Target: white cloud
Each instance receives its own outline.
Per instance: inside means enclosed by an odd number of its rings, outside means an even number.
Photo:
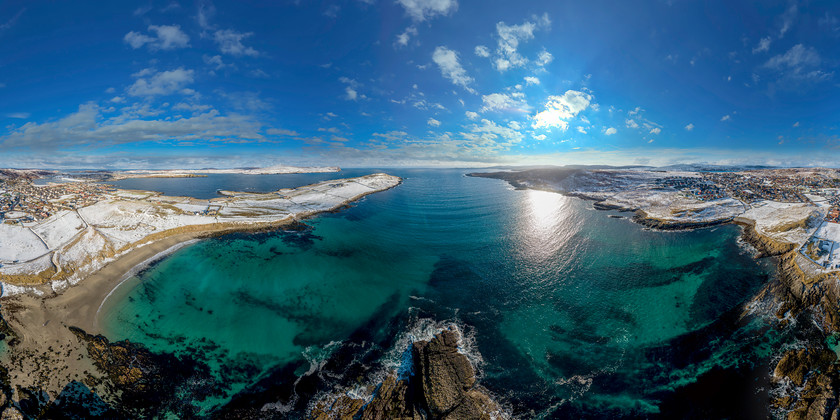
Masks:
[[[356,101],[358,97],[358,95],[357,91],[350,86],[345,87],[345,99],[348,100]]]
[[[786,33],[794,23],[796,16],[798,12],[797,4],[795,2],[791,2],[791,4],[781,17],[782,23],[779,33],[780,40]]]
[[[189,46],[189,38],[185,33],[181,31],[180,26],[176,25],[167,26],[149,25],[148,30],[155,33],[154,37],[132,31],[128,33],[124,36],[124,41],[130,45],[133,49],[138,49],[147,44],[150,50],[172,50]]]
[[[161,111],[148,109],[148,105],[126,108],[118,115],[108,118],[104,118],[99,107],[91,103],[79,105],[78,111],[56,121],[39,124],[31,122],[10,130],[5,136],[0,136],[0,149],[51,150],[89,145],[98,146],[141,142],[176,141],[251,141],[255,142],[264,140],[264,136],[260,131],[264,124],[248,116],[236,114],[222,115],[215,109],[186,118],[150,120],[139,118],[137,114],[154,115]]]
[[[794,127],[799,127],[800,125],[800,121],[799,123],[798,121],[794,123],[793,126]]]
[[[583,92],[572,90],[568,90],[561,96],[549,96],[548,100],[545,106],[545,110],[538,113],[534,116],[532,124],[533,128],[548,128],[557,127],[565,131],[569,126],[568,120],[572,119],[588,107],[592,99],[591,95]]]
[[[490,56],[490,52],[488,48],[487,47],[482,45],[479,45],[475,47],[474,51],[476,55],[480,57],[487,58]]]
[[[200,27],[204,29],[212,29],[213,25],[210,24],[210,20],[215,13],[215,8],[211,2],[207,1],[200,1],[198,7],[197,15],[196,18]]]
[[[771,43],[771,39],[770,37],[767,37],[760,39],[758,45],[752,49],[753,54],[758,54],[756,53],[768,51]]]
[[[800,68],[804,66],[818,66],[821,62],[821,58],[814,48],[810,47],[805,47],[801,44],[797,44],[785,53],[774,56],[767,61],[764,66],[770,68],[779,70],[787,68]]]
[[[797,44],[786,52],[772,57],[763,65],[764,68],[771,69],[777,73],[778,79],[776,86],[780,88],[796,90],[802,82],[815,83],[827,80],[833,77],[834,72],[825,72],[819,68],[823,61],[821,57],[813,47],[806,47],[801,44]],[[757,83],[757,77],[754,77],[754,83]]]
[[[630,128],[635,129],[639,127],[638,123],[633,119],[626,119],[625,122],[626,127]]]
[[[349,100],[355,101],[358,99],[368,99],[364,94],[358,94],[358,89],[362,85],[354,79],[343,76],[339,78],[339,81],[348,85],[345,88],[345,94],[344,99]]]
[[[657,127],[653,127],[655,128],[650,129],[650,134],[660,134],[661,132],[661,128]]]
[[[494,67],[498,70],[503,72],[511,68],[521,67],[528,63],[528,60],[519,53],[518,48],[521,42],[527,41],[534,38],[534,31],[539,28],[550,26],[551,22],[546,13],[541,17],[534,16],[534,21],[527,21],[520,25],[508,25],[503,22],[498,22],[496,26],[498,40],[498,44],[496,52],[497,57],[494,61]],[[551,55],[544,50],[538,60],[538,64],[543,62],[543,53],[548,55],[545,57],[549,62]]]
[[[552,61],[553,61],[553,55],[548,52],[549,51],[544,50],[539,53],[537,60],[537,65],[542,66],[544,66],[548,64]]]
[[[685,130],[688,131],[692,131],[695,127],[693,123],[689,123],[689,124],[685,126]]]
[[[266,130],[266,134],[270,135],[287,136],[299,136],[299,133],[295,131],[283,129],[271,128]]]
[[[605,135],[609,136],[617,133],[617,131],[614,127],[610,127],[605,130]]]
[[[433,118],[429,118],[427,122],[427,123],[429,126],[438,127],[441,125],[440,121],[437,120]]]
[[[720,120],[721,121],[727,121],[731,119],[731,116],[727,114],[728,115],[724,115]]]
[[[409,26],[403,33],[397,36],[396,45],[403,47],[407,46],[409,41],[412,36],[417,36],[418,32],[415,26]]]
[[[484,105],[480,112],[495,111],[520,112],[526,112],[530,108],[524,100],[524,94],[518,92],[513,94],[497,93],[482,96],[482,101]]]
[[[457,53],[443,46],[438,46],[433,53],[433,60],[439,67],[443,76],[471,93],[476,92],[468,85],[473,82],[473,78],[469,77],[464,69],[459,62]]]
[[[156,73],[151,69],[145,69],[133,75],[138,78],[133,85],[128,88],[128,94],[132,96],[145,96],[168,95],[180,92],[186,94],[190,92],[184,88],[193,82],[194,70],[186,70],[182,68]],[[144,76],[152,76],[147,78]]]
[[[405,8],[406,14],[410,16],[412,20],[419,22],[438,15],[445,16],[455,12],[458,8],[458,4],[457,0],[399,0],[397,2]]]
[[[462,136],[471,141],[473,146],[489,148],[506,147],[519,143],[523,139],[523,135],[518,131],[512,128],[499,125],[494,122],[487,119],[481,119],[480,124],[473,124],[468,126],[470,133],[461,133]]]
[[[525,80],[527,85],[538,85],[541,83],[540,82],[539,78],[531,76],[527,76],[523,79]]]
[[[208,105],[197,104],[193,103],[182,103],[175,104],[172,108],[174,110],[181,110],[195,112],[204,112],[208,110],[212,109],[212,107]]]
[[[222,53],[238,56],[246,55],[249,56],[258,56],[260,53],[251,47],[246,47],[241,41],[253,35],[253,32],[244,33],[240,33],[230,29],[226,30],[219,30],[214,33],[214,40],[218,45]]]
[[[479,116],[479,114],[475,112],[470,111],[466,111],[466,113],[465,114],[468,119],[473,120],[477,120]]]
[[[12,113],[8,113],[5,115],[9,118],[20,119],[25,119],[29,118],[31,114],[26,112],[14,112]]]
[[[546,139],[548,137],[544,134],[541,134],[537,135],[531,136],[535,139],[539,141],[542,141]]]
[[[579,133],[583,134],[587,134],[587,132],[583,127],[579,126],[576,127],[576,128]]]
[[[135,31],[131,31],[124,36],[124,41],[129,44],[132,48],[137,49],[148,43],[153,43],[156,39]]]
[[[236,67],[232,64],[225,63],[222,59],[220,55],[211,56],[203,55],[203,59],[204,63],[208,65],[213,66],[216,71],[229,67]]]

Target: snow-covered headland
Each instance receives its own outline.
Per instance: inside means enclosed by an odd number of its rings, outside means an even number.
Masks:
[[[825,345],[840,338],[840,173],[837,169],[811,168],[769,169],[723,172],[701,172],[637,169],[548,168],[533,170],[470,174],[474,176],[502,179],[519,189],[541,189],[594,200],[594,208],[634,212],[632,220],[650,228],[665,230],[697,228],[733,222],[742,226],[742,238],[757,250],[756,258],[777,256],[779,275],[767,283],[744,308],[745,315],[769,310],[775,313],[780,327],[799,322],[817,326],[820,333],[806,347],[787,350],[780,354],[774,370],[769,372],[773,385],[771,407],[788,418],[823,418],[824,413],[835,413],[837,392],[833,384],[840,382],[840,371],[835,363],[837,349]]]
[[[50,209],[62,207],[45,218],[30,217],[0,220],[0,284],[3,296],[29,292],[37,295],[59,292],[77,283],[134,250],[177,237],[183,241],[211,233],[268,228],[341,207],[368,194],[392,188],[401,182],[400,178],[381,173],[354,178],[326,181],[311,185],[261,194],[228,192],[226,196],[207,200],[200,200],[187,197],[168,197],[155,192],[118,190],[95,190],[93,201],[87,196],[83,206],[66,205],[67,200],[78,198],[63,196],[51,200]]]

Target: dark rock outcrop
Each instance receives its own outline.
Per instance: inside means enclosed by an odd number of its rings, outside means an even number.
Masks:
[[[176,396],[185,391],[204,398],[216,394],[218,390],[213,387],[209,367],[192,359],[164,353],[153,353],[143,346],[128,341],[112,342],[100,335],[91,335],[78,328],[70,327],[71,331],[85,344],[92,362],[107,378],[104,384],[110,395],[118,396],[118,408],[131,417],[146,417],[163,416],[192,417],[197,414],[198,408]],[[98,385],[93,377],[87,377],[84,384],[91,387]]]
[[[352,398],[345,394],[330,396],[316,403],[308,414],[308,418],[321,420],[334,419],[490,419],[492,415],[503,415],[503,411],[484,388],[477,384],[476,373],[468,358],[458,351],[459,333],[454,329],[446,329],[428,341],[416,341],[412,347],[412,373],[403,380],[392,374],[377,386],[372,400],[366,404],[364,400]]]
[[[835,419],[840,417],[840,410],[838,410],[838,385],[840,381],[837,367],[834,363],[837,357],[833,352],[820,348],[805,348],[786,352],[775,368],[774,377],[778,380],[785,378],[789,379],[794,386],[803,388],[795,395],[785,395],[774,400],[773,404],[779,409],[788,410],[786,418],[790,420],[811,419]]]
[[[835,353],[827,349],[813,348],[805,348],[797,350],[786,351],[774,370],[774,377],[779,378],[787,377],[797,386],[801,386],[805,383],[806,376],[811,370],[826,372],[831,365],[836,359]]]

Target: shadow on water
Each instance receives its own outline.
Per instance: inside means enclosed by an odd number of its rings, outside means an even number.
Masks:
[[[394,346],[398,333],[406,328],[408,317],[403,315],[394,316],[394,309],[401,301],[399,294],[394,294],[387,302],[380,307],[367,323],[359,328],[337,346],[328,357],[322,360],[299,361],[277,367],[269,372],[265,377],[232,397],[228,403],[211,415],[220,418],[302,418],[308,403],[318,393],[332,390],[336,387],[349,386],[358,384],[360,379],[365,378],[376,368],[387,351]],[[279,410],[260,411],[266,405],[284,408]]]
[[[84,384],[78,381],[70,381],[65,387],[58,396],[46,410],[43,417],[48,418],[80,419],[109,418],[121,418],[120,413],[105,402]]]

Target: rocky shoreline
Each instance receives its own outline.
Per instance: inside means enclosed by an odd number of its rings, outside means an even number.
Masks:
[[[836,273],[808,273],[799,264],[808,262],[796,252],[796,244],[774,239],[757,231],[755,221],[744,217],[728,217],[706,221],[690,222],[658,219],[650,216],[643,210],[608,202],[602,198],[579,193],[565,194],[593,202],[593,207],[599,210],[633,212],[632,221],[648,228],[666,231],[696,229],[734,223],[742,227],[741,238],[757,250],[756,258],[777,257],[778,277],[764,286],[748,304],[769,300],[777,308],[778,328],[788,328],[797,319],[815,323],[819,332],[809,340],[805,347],[786,350],[781,355],[769,379],[782,391],[768,403],[777,414],[790,420],[809,419],[840,419],[840,367],[837,354],[826,346],[827,339],[840,335],[840,276]],[[468,174],[468,175],[505,180],[516,189],[546,189],[530,186],[518,178],[514,173]]]
[[[476,371],[466,356],[458,351],[460,332],[453,327],[442,331],[428,341],[416,341],[411,346],[411,364],[408,375],[400,376],[394,371],[380,383],[368,384],[367,388],[376,389],[370,401],[345,394],[331,394],[315,403],[306,417],[311,420],[346,419],[488,419],[507,418],[506,413],[485,388],[477,384]]]

